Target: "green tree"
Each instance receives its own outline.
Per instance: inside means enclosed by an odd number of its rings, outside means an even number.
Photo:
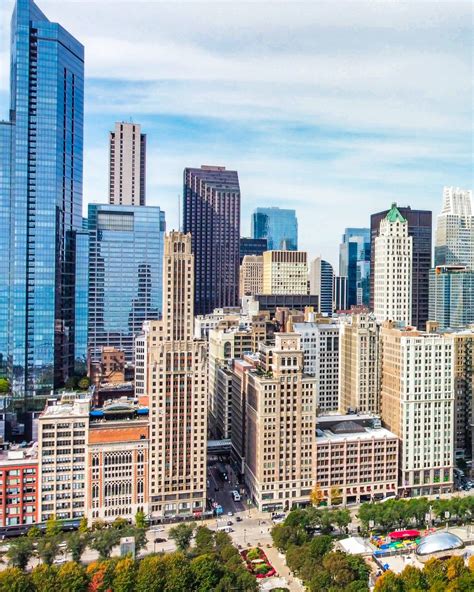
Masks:
[[[174,540],[178,550],[184,552],[189,548],[191,540],[193,535],[195,525],[191,524],[182,523],[170,529],[169,533],[169,537]]]
[[[223,574],[223,571],[220,565],[212,555],[202,555],[193,559],[190,565],[192,577],[199,592],[213,592]]]
[[[128,521],[125,518],[121,517],[116,517],[112,524],[112,528],[116,529],[117,530],[123,530],[127,529],[130,525]]]
[[[58,521],[56,517],[53,513],[48,519],[46,523],[46,528],[45,533],[47,537],[53,537],[57,536],[62,533],[61,532],[61,524],[59,520]]]
[[[135,518],[135,527],[145,529],[147,525],[146,524],[146,518],[145,514],[142,510],[138,510],[136,513]]]
[[[135,588],[136,572],[136,568],[135,561],[129,557],[125,557],[116,564],[114,572],[113,585],[113,592],[134,592]]]
[[[99,554],[100,559],[107,559],[109,558],[113,548],[119,544],[121,536],[121,531],[113,528],[105,528],[94,531],[92,536],[90,545],[92,549],[96,550]]]
[[[198,526],[195,533],[195,551],[196,555],[202,555],[207,554],[213,552],[214,548],[214,542],[213,533],[210,529],[205,526]]]
[[[72,376],[68,378],[65,383],[65,388],[68,390],[74,390],[77,386],[77,377],[73,376]]]
[[[90,381],[88,377],[82,377],[78,382],[78,388],[81,390],[86,390],[88,389],[90,385]]]
[[[378,578],[374,588],[374,592],[404,592],[403,584],[400,577],[396,574],[389,570],[387,571]]]
[[[425,579],[422,571],[419,569],[411,565],[407,565],[404,569],[399,576],[403,587],[404,592],[416,592],[428,589],[427,588]]]
[[[10,385],[9,380],[3,377],[1,378],[0,379],[0,393],[3,394],[9,393],[10,389]]]
[[[183,554],[179,552],[167,554],[164,557],[166,575],[166,592],[188,592],[193,589],[193,578],[189,563]]]
[[[339,551],[331,552],[324,556],[322,563],[324,568],[331,576],[333,584],[343,589],[346,586],[356,579],[356,577],[347,559],[347,555]]]
[[[13,540],[10,544],[7,553],[7,557],[11,566],[16,567],[22,570],[25,570],[33,554],[34,546],[33,540],[27,537],[20,537]]]
[[[80,521],[79,527],[78,529],[81,533],[85,534],[89,532],[89,530],[87,518],[86,516],[83,516]]]
[[[340,505],[342,502],[342,492],[340,488],[336,486],[332,486],[330,492],[330,501],[331,505]]]
[[[423,572],[425,578],[428,586],[428,588],[441,588],[445,587],[447,583],[446,570],[446,564],[440,560],[435,558],[428,560],[424,567]]]
[[[73,561],[77,562],[81,562],[82,555],[87,546],[89,541],[89,537],[88,532],[84,533],[79,530],[69,533],[66,538],[67,549],[71,554]]]
[[[28,577],[19,567],[10,567],[0,572],[0,592],[33,592],[32,586]]]
[[[51,566],[56,558],[59,552],[59,541],[57,536],[48,536],[48,535],[39,539],[37,546],[37,552],[38,556],[46,565]]]
[[[351,515],[349,509],[339,509],[334,512],[333,515],[334,522],[341,531],[347,532],[347,528],[351,522]]]
[[[34,540],[38,539],[41,535],[42,533],[38,526],[34,525],[31,527],[30,527],[27,533],[27,537],[32,539]]]
[[[88,585],[88,579],[84,567],[72,561],[61,565],[58,571],[58,587],[56,588],[56,592],[86,592]]]
[[[57,589],[58,581],[57,570],[54,566],[50,566],[43,564],[38,565],[32,570],[30,578],[34,588],[35,592],[50,592]]]
[[[164,556],[154,555],[149,555],[142,559],[139,564],[136,579],[135,592],[161,592],[165,590],[166,580],[166,566]]]

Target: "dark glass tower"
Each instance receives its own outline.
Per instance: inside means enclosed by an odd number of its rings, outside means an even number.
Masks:
[[[159,207],[143,206],[128,206],[97,204],[89,204],[88,216],[89,228],[89,303],[88,307],[89,323],[88,347],[91,362],[99,362],[103,346],[111,346],[123,351],[127,362],[134,363],[134,337],[141,332],[144,320],[160,320],[162,309],[162,280],[163,248],[165,228],[165,214]]]
[[[32,0],[17,0],[11,23],[11,70],[10,74],[11,172],[9,217],[10,225],[8,317],[8,373],[12,383],[14,398],[26,398],[27,407],[33,407],[32,398],[49,394],[52,388],[62,385],[74,370],[75,326],[75,234],[82,227],[83,112],[84,47],[59,25],[49,21]],[[6,134],[4,124],[1,136],[4,141]]]
[[[408,234],[413,237],[412,287],[412,325],[423,331],[429,316],[429,276],[431,265],[432,243],[432,212],[425,210],[414,210],[409,207],[398,207],[399,212],[408,222]],[[370,307],[373,311],[374,301],[374,261],[375,239],[378,235],[381,220],[387,215],[388,210],[371,215],[371,240],[370,283]]]
[[[207,314],[217,307],[236,306],[238,302],[239,282],[240,218],[240,186],[237,172],[228,170],[223,167],[203,166],[199,168],[185,168],[184,173],[183,204],[183,231],[192,235],[192,249],[195,261],[195,315]]]

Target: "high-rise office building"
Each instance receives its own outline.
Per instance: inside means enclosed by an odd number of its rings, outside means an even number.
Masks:
[[[119,205],[136,205],[144,206],[146,198],[146,134],[142,134],[140,124],[129,122],[116,122],[114,131],[110,132],[109,139],[109,203]]]
[[[339,262],[339,275],[347,277],[347,307],[349,308],[354,305],[363,305],[368,306],[370,297],[370,228],[346,228],[340,245]]]
[[[264,252],[268,250],[266,238],[256,238],[240,237],[240,264],[242,264],[243,259],[246,255],[259,256],[263,255],[263,251]]]
[[[160,319],[162,310],[162,272],[163,244],[165,229],[165,214],[159,207],[143,206],[116,206],[104,204],[89,204],[89,211],[89,330],[89,354],[92,362],[99,362],[102,348],[106,346],[111,346],[124,352],[127,363],[132,363],[134,358],[134,338],[141,332],[144,321]]]
[[[298,226],[295,210],[276,207],[262,207],[256,209],[252,216],[252,237],[256,239],[267,238],[267,250],[287,250],[296,251],[298,248]]]
[[[408,235],[413,239],[412,262],[412,285],[411,294],[412,308],[411,325],[423,330],[429,317],[429,272],[431,267],[432,249],[432,211],[411,209],[409,206],[396,208],[407,221],[408,225]],[[370,272],[370,309],[374,311],[374,293],[375,239],[379,233],[380,223],[388,213],[388,209],[381,212],[371,215],[371,249]]]
[[[315,322],[295,323],[293,328],[301,337],[301,348],[304,353],[304,373],[316,377],[317,413],[322,414],[338,411],[339,407],[339,323],[333,319],[323,318]]]
[[[280,250],[276,251],[266,251],[263,255],[263,294],[278,294],[282,295],[299,294],[308,294],[308,283],[307,276],[308,272],[307,263],[307,253],[303,251],[289,251]]]
[[[245,295],[254,295],[263,293],[263,256],[255,255],[245,255],[240,267],[240,295],[241,299]]]
[[[474,271],[474,217],[472,207],[472,191],[451,187],[444,187],[443,196],[443,205],[441,213],[437,216],[437,222],[435,248],[435,266],[446,265],[463,265]]]
[[[456,329],[466,327],[474,322],[474,271],[462,265],[441,265],[430,271],[430,321],[436,321],[441,329],[451,328]]]
[[[374,249],[374,312],[378,321],[390,320],[410,325],[411,321],[412,291],[412,261],[413,239],[408,234],[408,222],[400,213],[394,203],[392,207],[380,224],[379,233],[375,240]]]
[[[191,248],[191,235],[173,231],[166,236],[164,249],[163,320],[150,323],[148,342],[148,371],[147,382],[150,401],[150,505],[152,518],[173,515],[201,515],[206,507],[206,466],[208,373],[207,342],[193,339],[194,329],[194,259]]]
[[[300,336],[296,334],[276,333],[274,345],[260,344],[260,358],[255,368],[248,371],[242,386],[247,390],[244,395],[245,405],[245,480],[251,496],[259,510],[274,511],[280,509],[288,509],[293,505],[308,501],[315,480],[316,434],[316,398],[315,388],[316,378],[306,375],[303,368],[303,353],[300,343]]]
[[[317,295],[319,299],[319,311],[324,314],[331,316],[333,311],[333,305],[334,297],[333,293],[334,287],[334,274],[332,265],[320,257],[318,257],[311,261],[309,268],[309,289],[311,295]]]
[[[237,305],[239,298],[240,223],[240,186],[237,172],[228,170],[224,167],[212,166],[201,166],[201,168],[185,168],[184,173],[183,204],[183,228],[185,233],[191,233],[195,265],[195,314],[207,314],[218,308]]]
[[[52,388],[62,385],[74,370],[75,350],[75,233],[81,230],[82,219],[83,117],[84,47],[59,24],[50,22],[32,0],[17,0],[11,23],[10,122],[0,124],[2,182],[0,188],[0,205],[2,220],[9,223],[2,225],[0,265],[3,273],[6,269],[6,256],[9,263],[9,272],[3,279],[4,286],[1,291],[0,365],[4,366],[5,354],[14,397],[25,399],[28,408],[34,406],[32,398],[48,394]],[[8,349],[6,353],[5,325],[6,311],[8,311]]]
[[[451,337],[438,334],[421,332],[412,328],[405,330],[396,327],[388,321],[383,324],[381,331],[382,354],[381,373],[381,412],[384,425],[401,439],[400,468],[400,487],[403,496],[433,495],[453,491],[455,401],[453,342]]]
[[[378,414],[380,412],[379,387],[380,368],[379,327],[374,315],[367,310],[359,310],[340,319],[340,366],[339,375],[340,409],[341,413],[350,413],[357,412]]]

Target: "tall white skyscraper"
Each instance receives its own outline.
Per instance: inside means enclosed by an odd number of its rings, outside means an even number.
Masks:
[[[109,203],[117,205],[145,205],[146,181],[146,135],[141,133],[141,126],[135,123],[117,122],[114,131],[110,132],[109,141],[110,148],[109,161]]]
[[[435,266],[444,265],[462,265],[474,270],[474,218],[472,210],[472,190],[467,190],[451,187],[445,187],[443,193],[443,205],[442,210],[437,219],[437,224],[435,246]]]
[[[408,236],[408,224],[406,219],[402,216],[394,203],[385,218],[381,221],[379,233],[375,240],[374,296],[374,312],[378,321],[389,320],[410,325],[411,321],[412,267],[412,237]]]

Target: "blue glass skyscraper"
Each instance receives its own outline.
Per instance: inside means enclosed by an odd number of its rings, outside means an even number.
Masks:
[[[111,346],[124,352],[126,361],[133,364],[134,342],[135,336],[142,331],[143,321],[161,318],[162,306],[162,267],[165,224],[165,213],[158,207],[90,204],[88,212],[89,226],[89,341],[88,345],[91,362],[100,362],[101,351],[104,346]]]
[[[339,275],[347,277],[347,303],[348,307],[355,305],[362,305],[369,306],[370,298],[370,228],[346,228],[340,245],[339,268]]]
[[[289,209],[283,209],[276,207],[262,207],[255,210],[252,216],[252,238],[258,239],[267,238],[268,250],[289,250],[294,251],[298,250],[298,228],[296,214],[295,210]]]
[[[8,199],[9,237],[2,232],[3,241],[9,243],[8,254],[9,260],[8,285],[0,290],[3,299],[8,292],[8,320],[7,369],[15,398],[25,398],[29,408],[34,397],[48,394],[51,389],[62,384],[73,373],[75,338],[75,233],[81,229],[82,209],[84,47],[58,24],[50,22],[32,0],[17,0],[11,23],[10,120],[10,160],[11,179],[9,192],[2,187],[2,207]],[[2,173],[7,165],[5,143],[8,135],[7,124],[2,124]],[[2,332],[0,346],[4,350],[5,340]]]

